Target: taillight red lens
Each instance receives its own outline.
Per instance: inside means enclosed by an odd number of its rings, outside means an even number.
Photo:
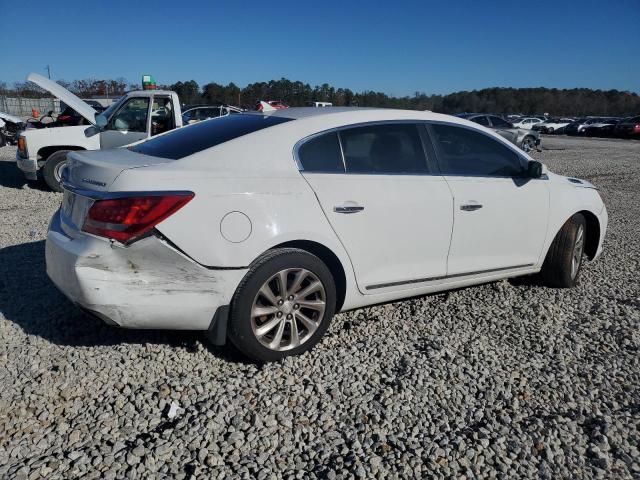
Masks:
[[[98,200],[94,202],[89,211],[82,227],[83,231],[127,243],[145,234],[156,225],[180,209],[194,197],[194,193],[180,193],[174,194],[151,196],[141,196]]]

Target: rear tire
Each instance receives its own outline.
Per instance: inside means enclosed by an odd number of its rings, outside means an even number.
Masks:
[[[66,163],[69,150],[59,150],[49,156],[43,168],[43,178],[48,187],[52,190],[58,192],[62,192],[62,189],[60,176],[62,168]]]
[[[583,256],[586,237],[586,222],[584,216],[580,214],[575,214],[565,223],[557,234],[550,247],[544,262],[541,272],[542,279],[545,284],[552,287],[565,288],[570,288],[576,285],[579,277]]]
[[[238,287],[232,300],[228,334],[231,341],[244,355],[259,361],[275,361],[290,355],[297,355],[312,349],[325,333],[334,314],[336,302],[335,282],[329,269],[319,258],[303,250],[291,248],[271,250],[253,263]]]

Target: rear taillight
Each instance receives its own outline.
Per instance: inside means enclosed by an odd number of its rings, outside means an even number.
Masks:
[[[182,193],[159,195],[137,196],[98,200],[93,203],[86,216],[82,229],[85,232],[109,238],[125,243],[129,243],[147,233],[156,225],[180,209],[194,197],[193,193]]]

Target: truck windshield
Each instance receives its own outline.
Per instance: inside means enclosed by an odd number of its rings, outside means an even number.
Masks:
[[[176,160],[180,159],[239,137],[245,135],[292,120],[288,118],[253,114],[239,114],[207,120],[171,131],[167,133],[130,147],[129,150],[146,155]]]

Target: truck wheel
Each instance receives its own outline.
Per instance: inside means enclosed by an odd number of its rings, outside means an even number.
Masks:
[[[584,251],[584,247],[586,239],[586,222],[584,216],[580,214],[575,214],[565,223],[557,234],[550,247],[544,262],[541,273],[542,279],[550,287],[569,288],[575,286],[579,276]]]
[[[237,289],[232,301],[229,328],[229,337],[235,346],[244,354],[259,361],[276,361],[286,356],[300,354],[311,349],[324,334],[335,311],[336,291],[333,277],[329,269],[318,257],[300,249],[284,248],[267,252],[252,265]]]
[[[43,177],[45,182],[50,189],[57,192],[62,192],[61,181],[61,177],[60,177],[62,169],[66,163],[67,157],[69,150],[59,150],[49,156],[43,168]]]
[[[4,135],[1,131],[0,134],[0,147],[4,147],[6,144],[6,140]]]

